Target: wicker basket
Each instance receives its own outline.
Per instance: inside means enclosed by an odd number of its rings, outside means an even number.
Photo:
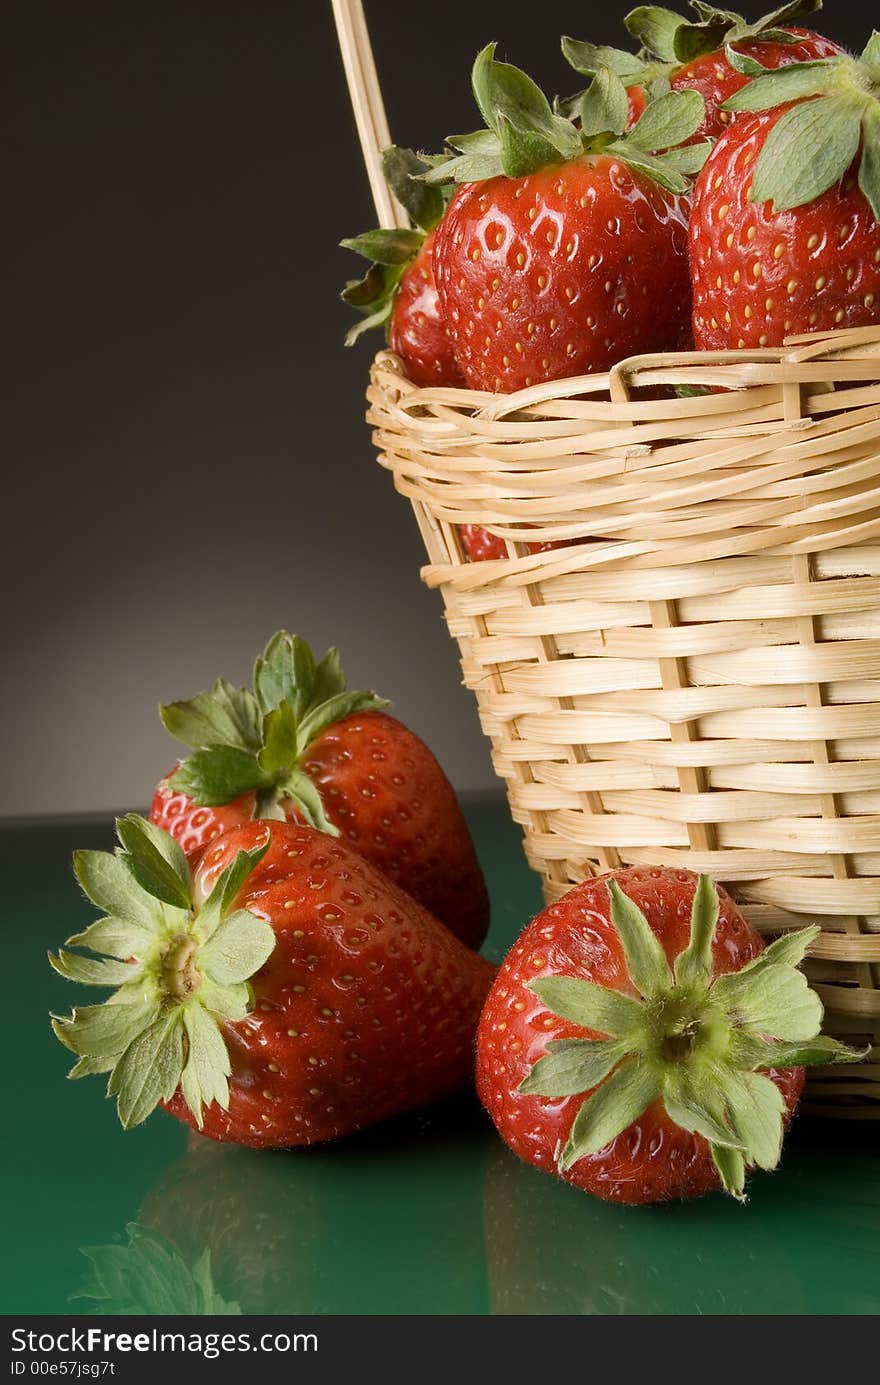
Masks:
[[[769,935],[816,920],[823,930],[807,965],[834,1035],[875,1048],[862,1066],[827,1070],[811,1082],[812,1109],[843,1117],[880,1117],[880,475],[880,329],[797,340],[783,351],[639,358],[624,362],[608,376],[571,379],[505,396],[413,387],[387,351],[373,365],[368,415],[383,464],[413,505],[429,557],[423,580],[443,593],[448,627],[459,643],[465,683],[474,693],[528,858],[551,901],[585,877],[628,863],[655,863],[709,872],[731,890],[754,925]],[[509,559],[469,564],[458,541],[461,523],[480,523],[508,541]],[[572,546],[530,555],[527,542],[575,541]]]

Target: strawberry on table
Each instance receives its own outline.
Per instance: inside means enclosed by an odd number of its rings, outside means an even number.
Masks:
[[[787,935],[766,949],[727,895],[691,872],[638,867],[578,885],[529,924],[501,966],[486,1003],[478,1031],[477,1090],[503,1139],[520,1158],[608,1201],[636,1204],[696,1196],[721,1186],[741,1199],[747,1170],[777,1166],[784,1128],[798,1103],[806,1064],[856,1060],[860,1055],[819,1034],[823,1008],[797,967],[818,928]]]
[[[690,291],[686,260],[689,175],[700,167],[709,145],[678,149],[703,120],[703,101],[695,92],[669,93],[647,107],[634,128],[624,135],[630,105],[622,79],[610,68],[600,68],[576,110],[577,121],[554,113],[541,92],[522,71],[494,60],[494,44],[479,53],[472,74],[473,91],[488,128],[469,135],[449,137],[452,154],[424,175],[428,181],[460,183],[435,234],[434,273],[455,355],[470,388],[507,393],[539,382],[606,370],[629,354],[675,348],[689,313]]]
[[[391,146],[383,151],[383,172],[391,190],[410,216],[412,227],[399,229],[376,229],[340,243],[372,262],[366,275],[359,281],[349,281],[341,298],[362,314],[362,320],[347,333],[346,344],[351,345],[370,328],[385,327],[390,348],[399,356],[409,379],[416,385],[461,387],[464,382],[453,353],[434,281],[432,259],[435,228],[444,211],[443,192],[420,179],[431,165],[409,149]]]
[[[410,894],[470,946],[479,947],[488,929],[489,899],[470,833],[449,780],[424,741],[383,710],[389,704],[371,692],[348,691],[336,650],[317,662],[305,641],[282,630],[273,637],[255,666],[253,691],[234,687],[222,679],[191,700],[167,704],[159,709],[166,730],[193,750],[156,788],[149,819],[176,837],[193,865],[219,834],[256,818],[303,821],[332,835],[342,834],[349,844]]]
[[[743,113],[719,141],[697,182],[690,233],[696,346],[704,350],[777,346],[789,335],[876,324],[880,294],[880,40],[876,33],[859,60],[839,57],[760,74],[728,101],[729,109]]]
[[[209,848],[194,876],[177,842],[145,819],[132,815],[118,821],[120,852],[77,852],[76,874],[87,896],[106,914],[49,960],[61,975],[83,984],[114,987],[109,1000],[52,1020],[57,1037],[78,1056],[71,1077],[107,1072],[123,1126],[139,1124],[160,1104],[213,1139],[258,1147],[285,1147],[329,1140],[447,1095],[470,1080],[476,1020],[494,969],[345,844],[309,827],[261,820],[227,833]],[[66,950],[86,947],[97,958]]]
[[[755,64],[767,69],[780,69],[788,65],[840,55],[843,51],[836,43],[811,30],[795,25],[793,21],[822,9],[822,0],[795,0],[752,22],[733,12],[692,0],[695,19],[689,20],[661,6],[641,6],[631,12],[624,21],[630,33],[644,46],[646,80],[656,82],[663,69],[672,91],[696,90],[705,100],[704,122],[691,137],[692,141],[720,137],[734,116],[724,103],[746,84]],[[629,80],[637,80],[637,71],[631,71]]]

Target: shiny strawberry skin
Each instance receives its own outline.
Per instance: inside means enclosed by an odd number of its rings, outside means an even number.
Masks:
[[[476,184],[465,184],[456,192],[436,233],[433,268],[456,356],[470,388],[507,393],[543,381],[604,371],[631,354],[674,348],[690,310],[690,286],[686,264],[688,199],[666,193],[658,185],[604,154],[586,156],[518,179],[499,177]]]
[[[691,89],[703,96],[705,103],[705,118],[698,131],[684,143],[691,144],[721,137],[734,117],[722,109],[723,103],[747,84],[750,78],[738,72],[729,62],[722,48],[712,53],[701,56],[675,73],[670,84],[673,90]],[[794,27],[786,29],[798,38],[791,44],[753,39],[735,43],[738,52],[755,60],[767,69],[778,69],[800,62],[815,61],[840,55],[843,51],[836,43],[810,30]]]
[[[488,893],[471,837],[450,781],[425,743],[399,721],[380,710],[354,714],[335,723],[309,747],[302,767],[321,791],[327,815],[351,846],[427,909],[471,947],[479,947],[486,935],[489,917]]]
[[[583,1096],[548,1098],[519,1094],[518,1087],[552,1039],[598,1036],[552,1014],[526,986],[539,977],[572,976],[634,995],[621,945],[609,917],[607,877],[599,877],[574,888],[564,899],[544,910],[528,925],[498,971],[482,1015],[477,1040],[477,1091],[505,1142],[523,1160],[551,1173],[556,1171],[555,1150],[566,1141]],[[576,1186],[609,1202],[636,1204],[697,1196],[721,1186],[706,1140],[676,1127],[658,1102],[600,1152],[577,1161],[562,1177]],[[637,866],[615,873],[622,890],[641,907],[671,962],[686,947],[696,876],[689,872]],[[737,971],[762,951],[764,946],[724,891],[719,891],[721,908],[713,949],[715,975]],[[782,1091],[790,1119],[804,1083],[803,1068],[768,1072]]]
[[[400,358],[412,383],[422,387],[435,386],[463,387],[464,380],[456,361],[446,329],[445,319],[439,303],[432,265],[434,234],[433,230],[427,236],[413,263],[405,270],[397,289],[389,327],[389,346]]]
[[[309,746],[303,768],[321,791],[326,815],[354,849],[396,883],[468,945],[477,949],[485,938],[489,921],[489,896],[467,825],[449,780],[425,743],[399,721],[382,712],[362,712],[340,719]],[[196,865],[213,839],[252,820],[256,805],[255,794],[248,793],[218,808],[197,806],[186,794],[173,791],[163,779],[154,797],[149,819],[178,839],[192,865]],[[300,821],[296,807],[288,799],[279,805],[289,820]]]
[[[306,1145],[330,1140],[448,1095],[469,1081],[473,1065],[473,1040],[480,1009],[495,970],[343,842],[306,827],[288,823],[253,822],[218,839],[205,853],[194,882],[195,899],[204,900],[221,871],[242,851],[260,846],[271,833],[269,849],[246,883],[237,903],[269,922],[276,934],[275,950],[253,979],[254,1007],[247,1019],[223,1026],[232,1066],[229,1109],[213,1104],[204,1111],[203,1133],[214,1139],[260,1148]],[[193,1127],[195,1119],[178,1091],[167,1109]]]
[[[753,170],[770,132],[790,105],[766,112],[742,115],[719,141],[696,182],[690,233],[690,248],[694,297],[694,341],[698,350],[717,350],[779,346],[788,335],[870,325],[877,321],[880,302],[880,228],[858,184],[855,165],[843,180],[809,204],[778,213],[771,203],[757,204],[748,200]]]
[[[253,819],[255,805],[254,792],[245,793],[225,805],[209,806],[198,805],[185,793],[174,789],[168,782],[173,770],[157,786],[150,809],[149,820],[171,835],[180,844],[192,868],[197,865],[210,843],[223,833],[236,828]]]

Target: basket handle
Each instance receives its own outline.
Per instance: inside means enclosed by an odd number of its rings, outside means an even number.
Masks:
[[[409,224],[405,214],[388,187],[382,171],[381,150],[392,143],[368,31],[362,0],[332,0],[332,6],[349,93],[375,209],[380,226],[387,228],[403,227]]]

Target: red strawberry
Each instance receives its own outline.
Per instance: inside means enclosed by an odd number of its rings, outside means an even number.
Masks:
[[[817,1038],[823,1008],[796,967],[817,928],[787,936],[765,950],[727,895],[689,872],[635,867],[583,883],[531,921],[504,962],[486,1001],[478,1035],[477,1082],[479,1094],[504,1140],[519,1157],[611,1202],[643,1203],[698,1195],[721,1185],[741,1198],[747,1167],[773,1168],[779,1159],[783,1127],[796,1107],[807,1062],[851,1060],[853,1055],[830,1039]]]
[[[194,750],[157,788],[149,819],[178,839],[193,865],[218,834],[255,817],[304,821],[345,840],[470,945],[478,948],[487,932],[489,913],[488,896],[471,837],[451,784],[425,742],[381,709],[388,704],[371,692],[348,692],[335,649],[318,664],[304,640],[279,631],[256,664],[253,693],[218,680],[210,691],[160,708],[166,729]]]
[[[779,346],[788,335],[875,324],[880,303],[880,101],[868,94],[872,71],[880,74],[880,43],[876,60],[869,47],[860,63],[846,58],[761,76],[733,97],[732,108],[746,111],[718,143],[697,183],[690,234],[694,305],[694,339],[699,350]],[[785,103],[786,96],[808,95],[811,99]]]
[[[477,1016],[494,970],[349,847],[309,827],[260,821],[226,834],[210,847],[194,877],[176,841],[133,814],[118,823],[122,853],[81,852],[75,857],[78,880],[94,903],[110,915],[68,942],[106,955],[100,962],[65,950],[51,959],[56,970],[71,980],[117,987],[109,1001],[52,1021],[57,1037],[79,1057],[71,1076],[108,1071],[123,1126],[138,1124],[160,1103],[211,1138],[262,1148],[309,1144],[329,1140],[445,1096],[469,1080]]]
[[[692,22],[668,10],[643,5],[630,13],[624,21],[629,32],[642,44],[645,51],[664,64],[673,90],[696,90],[705,100],[705,120],[691,139],[719,138],[733,116],[723,108],[725,102],[746,84],[757,66],[774,70],[796,63],[840,55],[843,50],[830,39],[790,22],[821,8],[821,0],[795,0],[752,22],[731,11],[720,11],[701,3],[691,3],[697,15]]]
[[[463,387],[464,380],[456,362],[440,306],[433,274],[432,259],[435,232],[431,231],[426,237],[416,256],[399,281],[390,318],[389,347],[400,357],[409,379],[416,385],[427,387],[432,385]]]
[[[470,560],[475,562],[509,557],[505,541],[479,525],[462,525],[460,529],[462,544]],[[530,543],[526,545],[529,554],[549,551],[565,546],[562,542],[546,542],[544,543]]]
[[[691,139],[717,138],[724,133],[734,114],[724,109],[724,103],[747,84],[754,72],[737,70],[721,48],[697,58],[679,69],[671,79],[672,90],[695,90],[703,97],[707,106],[703,124]],[[752,62],[770,70],[783,68],[796,63],[824,59],[840,55],[843,51],[836,43],[814,32],[799,28],[787,28],[794,41],[786,42],[756,39],[736,41],[732,50],[748,61],[742,64],[747,69]]]
[[[659,154],[690,134],[702,118],[702,101],[691,93],[666,95],[647,109],[634,130],[624,136],[629,104],[623,81],[609,69],[602,69],[582,99],[574,121],[552,113],[540,91],[519,70],[494,61],[492,44],[476,58],[472,83],[489,130],[450,141],[461,151],[426,176],[464,181],[453,197],[435,236],[434,272],[456,357],[470,387],[505,393],[537,382],[605,370],[628,354],[674,348],[689,313],[689,286],[686,264],[687,182],[681,168],[695,170],[702,158],[694,151]]]
[[[418,386],[462,386],[464,382],[446,332],[446,323],[438,298],[432,270],[433,230],[442,215],[445,200],[441,190],[420,180],[430,166],[412,151],[393,146],[383,152],[383,172],[394,195],[409,214],[413,224],[410,229],[377,229],[340,243],[373,262],[363,280],[347,283],[342,299],[363,314],[363,320],[347,334],[346,344],[353,344],[365,330],[382,325],[388,329],[389,345],[400,358],[410,380]]]

